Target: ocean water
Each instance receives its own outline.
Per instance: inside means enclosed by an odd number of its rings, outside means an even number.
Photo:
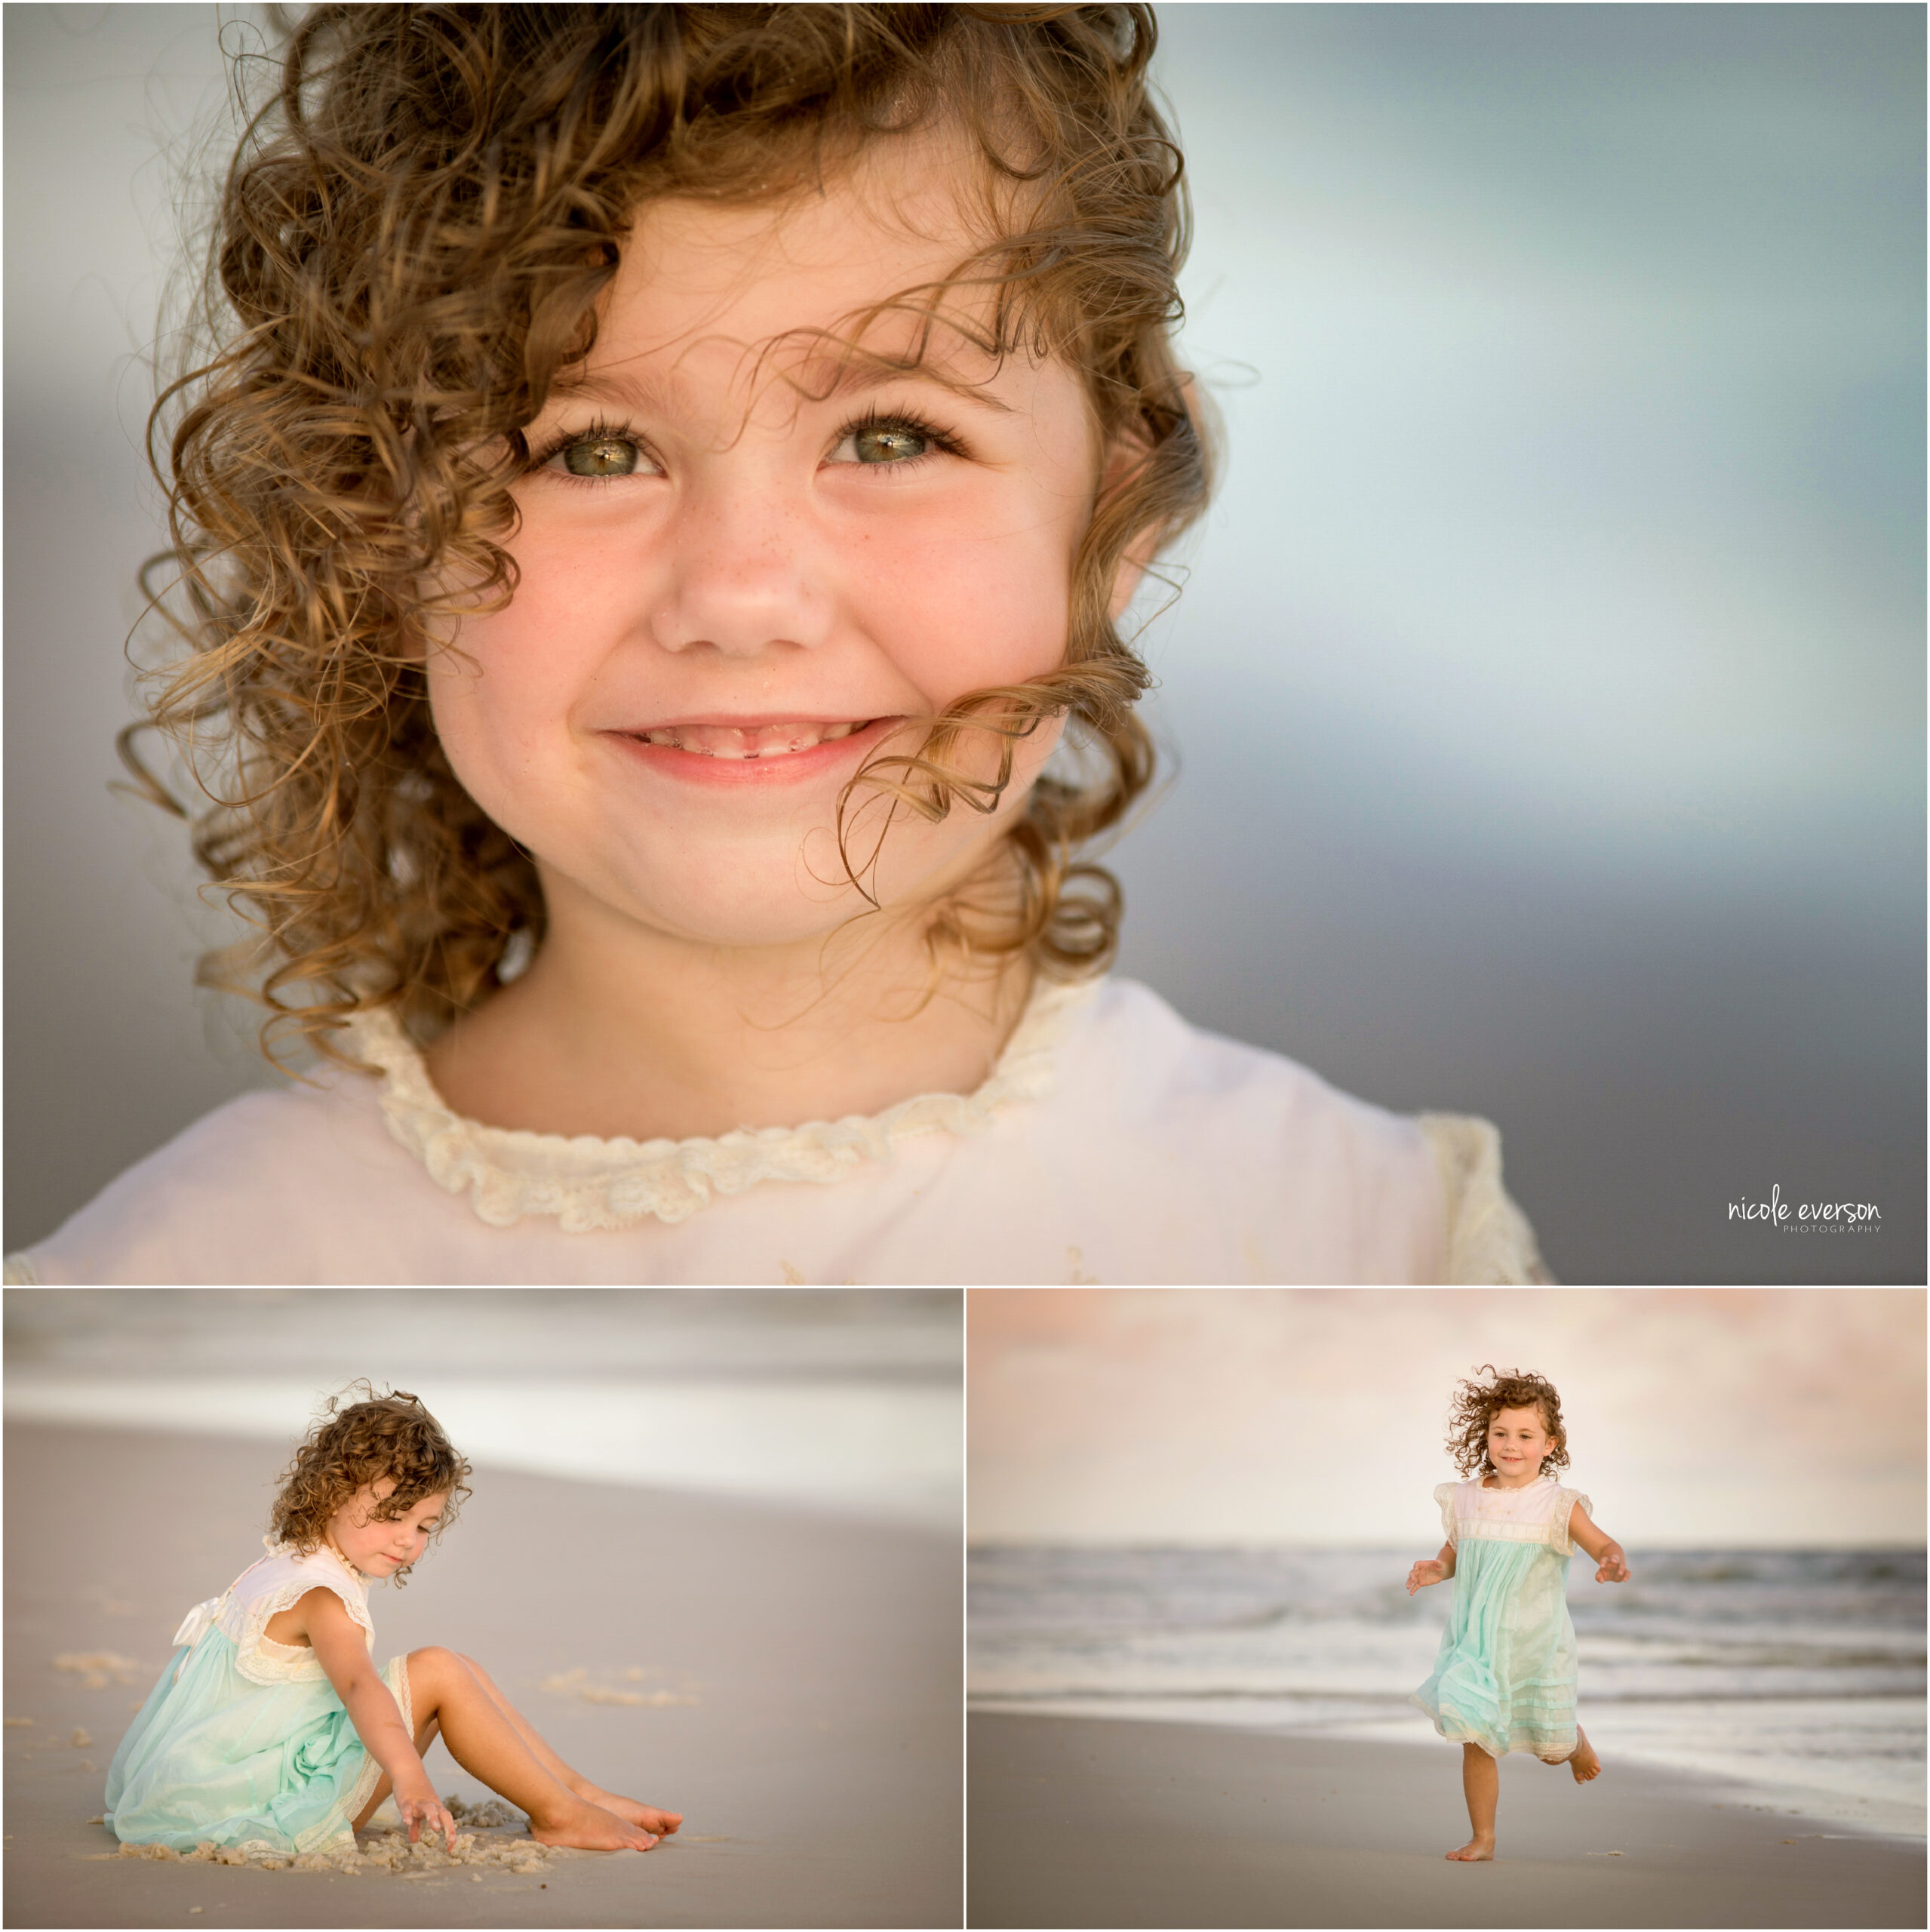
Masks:
[[[471,1460],[541,1475],[751,1497],[955,1533],[962,1522],[962,1343],[959,1296],[950,1291],[12,1290],[5,1294],[5,1413],[11,1420],[227,1434],[260,1440],[298,1440],[321,1398],[362,1375],[419,1393]]]
[[[1633,1551],[1628,1584],[1599,1586],[1585,1558],[1571,1565],[1569,1598],[1578,1643],[1581,1721],[1603,1756],[1668,1764],[1754,1786],[1782,1809],[1920,1833],[1925,1799],[1925,1566],[1919,1551]],[[973,1709],[1236,1724],[1308,1734],[1438,1744],[1431,1722],[1405,1700],[1430,1674],[1452,1583],[1406,1595],[1413,1551],[985,1548],[969,1556],[969,1693]]]

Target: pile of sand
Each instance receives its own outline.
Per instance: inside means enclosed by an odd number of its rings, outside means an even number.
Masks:
[[[459,1867],[493,1868],[524,1876],[550,1871],[554,1851],[521,1832],[512,1836],[487,1835],[491,1827],[527,1823],[521,1816],[498,1799],[473,1806],[453,1795],[444,1801],[453,1817],[475,1828],[458,1831],[453,1844],[446,1844],[439,1833],[426,1833],[412,1844],[401,1826],[371,1830],[358,1843],[321,1851],[292,1855],[259,1839],[226,1847],[205,1840],[185,1854],[158,1844],[128,1844],[99,1857],[217,1863],[264,1870],[292,1869],[338,1872],[350,1876],[371,1872],[413,1878]],[[470,1875],[480,1882],[484,1871],[477,1869]]]
[[[110,1679],[125,1686],[134,1686],[143,1667],[138,1660],[110,1651],[88,1653],[62,1653],[51,1660],[55,1671],[81,1675],[85,1689],[106,1688]]]
[[[548,1693],[593,1704],[656,1707],[696,1705],[699,1700],[687,1687],[681,1692],[664,1689],[647,1692],[629,1690],[611,1686],[590,1683],[588,1669],[579,1666],[566,1672],[555,1673],[541,1681],[539,1687]],[[622,1670],[622,1677],[628,1682],[641,1682],[657,1671],[634,1666]]]
[[[472,1830],[484,1830],[507,1826],[526,1828],[527,1818],[501,1798],[494,1797],[474,1806],[453,1793],[445,1797],[444,1805],[458,1825],[467,1825]]]

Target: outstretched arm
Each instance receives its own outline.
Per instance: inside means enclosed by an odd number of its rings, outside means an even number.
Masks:
[[[1631,1580],[1622,1548],[1591,1521],[1578,1502],[1572,1506],[1569,1524],[1569,1540],[1599,1564],[1596,1580],[1603,1583],[1621,1583]]]
[[[398,1807],[413,1841],[421,1827],[441,1830],[452,1846],[456,1833],[453,1820],[438,1799],[395,1702],[370,1658],[361,1631],[334,1591],[320,1587],[306,1592],[295,1607],[310,1643],[367,1751],[389,1775]]]
[[[1418,1561],[1411,1567],[1406,1589],[1411,1598],[1419,1589],[1452,1577],[1455,1572],[1455,1548],[1452,1543],[1444,1543],[1437,1559]]]

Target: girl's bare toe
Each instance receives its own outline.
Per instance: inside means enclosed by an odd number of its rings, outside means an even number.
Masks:
[[[589,1802],[608,1811],[644,1832],[660,1836],[675,1832],[682,1822],[682,1814],[649,1806],[625,1797],[591,1787],[582,1789],[579,1794]]]

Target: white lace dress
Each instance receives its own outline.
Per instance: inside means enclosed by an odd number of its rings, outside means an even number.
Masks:
[[[1486,1121],[1453,1115],[1397,1116],[1340,1093],[1292,1060],[1193,1029],[1145,986],[1115,977],[1073,987],[1041,982],[989,1079],[973,1094],[924,1094],[877,1115],[673,1141],[570,1137],[492,1128],[453,1113],[431,1084],[421,1054],[386,1012],[361,1017],[347,1044],[383,1078],[329,1072],[318,1084],[233,1100],[122,1176],[48,1239],[9,1261],[9,1281],[46,1283],[255,1284],[1046,1283],[1516,1284],[1544,1280],[1530,1228],[1502,1186],[1498,1136]]]

